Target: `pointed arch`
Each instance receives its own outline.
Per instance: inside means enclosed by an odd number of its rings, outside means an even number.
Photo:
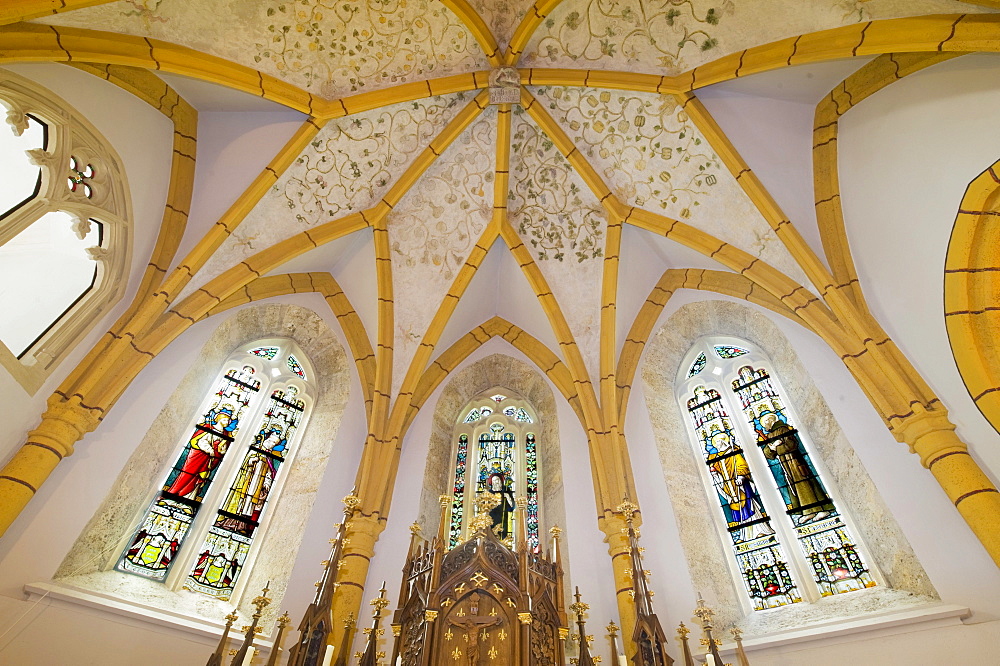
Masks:
[[[742,304],[712,300],[684,305],[659,326],[648,343],[641,375],[647,408],[655,415],[654,431],[667,488],[674,504],[688,507],[706,517],[719,509],[710,505],[700,480],[702,472],[686,431],[688,416],[680,409],[674,379],[689,367],[689,352],[697,339],[704,335],[730,336],[744,340],[767,353],[790,394],[796,397],[803,429],[809,433],[828,466],[829,475],[845,499],[861,538],[869,547],[872,560],[884,576],[888,589],[879,589],[877,604],[888,607],[912,604],[914,594],[925,599],[936,597],[936,592],[901,531],[804,366],[779,328],[765,315]],[[727,624],[739,623],[742,591],[738,591],[729,572],[728,556],[714,525],[705,520],[678,520],[681,541],[690,573],[698,589],[709,590],[723,609],[717,621]],[[830,616],[849,615],[850,595],[839,595],[823,602]],[[767,632],[768,615],[755,619],[755,631]],[[781,612],[798,616],[800,606],[813,609],[812,604],[794,604]]]

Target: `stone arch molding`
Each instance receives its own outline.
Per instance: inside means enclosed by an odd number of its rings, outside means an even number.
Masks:
[[[131,456],[98,511],[88,523],[55,574],[53,583],[127,604],[141,614],[150,610],[221,626],[223,617],[235,606],[244,618],[255,611],[249,602],[268,580],[273,602],[266,608],[262,622],[267,627],[276,619],[302,538],[349,396],[349,357],[325,321],[312,310],[291,304],[265,304],[240,310],[218,326]],[[224,361],[239,347],[264,338],[289,338],[296,343],[308,358],[317,377],[315,404],[281,493],[271,511],[282,519],[273,521],[262,537],[266,542],[286,544],[281,549],[260,548],[240,598],[225,603],[202,595],[169,591],[156,582],[112,570],[115,561],[148,501],[150,489],[156,486],[206,393],[210,390]]]
[[[443,389],[434,410],[418,520],[427,535],[437,533],[440,511],[438,499],[443,494],[450,495],[454,466],[455,434],[457,421],[463,409],[475,398],[492,389],[501,389],[524,400],[532,409],[538,420],[537,432],[540,485],[540,520],[543,531],[555,525],[566,526],[566,518],[558,423],[555,397],[545,377],[529,364],[505,354],[492,354],[454,373]],[[569,571],[567,547],[562,541],[563,569]],[[540,536],[544,544],[547,535],[543,532]]]
[[[640,373],[661,465],[693,584],[718,611],[718,626],[741,625],[751,637],[814,623],[858,616],[864,613],[920,605],[937,599],[937,594],[909,544],[789,341],[767,316],[740,304],[715,299],[683,305],[660,326],[649,342]],[[781,608],[778,612],[740,614],[742,590],[730,574],[727,551],[711,518],[718,507],[711,506],[700,477],[701,469],[688,437],[686,424],[674,391],[675,380],[693,344],[701,337],[713,335],[739,338],[755,346],[771,358],[772,364],[841,497],[887,585]]]

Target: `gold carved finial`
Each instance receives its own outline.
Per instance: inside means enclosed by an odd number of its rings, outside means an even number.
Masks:
[[[560,538],[563,532],[562,528],[557,526],[553,526],[549,531],[552,538],[556,539]]]
[[[378,617],[381,613],[389,604],[389,600],[385,596],[386,590],[385,581],[381,589],[379,597],[371,600],[370,603],[375,609],[373,612],[373,617]]]
[[[425,619],[427,622],[431,622],[435,621],[439,614],[439,611],[435,610],[425,610]]]
[[[523,510],[527,509],[528,502],[527,498],[523,496],[515,498],[515,503],[517,508]]]
[[[620,629],[612,619],[606,627],[606,631],[612,636],[616,636]]]
[[[420,524],[415,520],[410,527],[410,531],[412,535],[416,536],[420,536],[421,532],[421,528]]]
[[[576,588],[575,597],[576,601],[569,606],[570,611],[580,616],[589,611],[590,605],[581,601],[581,595],[578,588]]]
[[[450,505],[451,501],[451,496],[447,495],[439,495],[439,504],[442,508],[446,508]]]
[[[712,618],[715,612],[714,610],[705,605],[704,601],[700,594],[699,595],[697,605],[694,614],[701,622],[703,626],[708,625],[710,626]]]
[[[638,505],[631,501],[626,495],[621,503],[616,507],[616,511],[622,514],[627,519],[631,519],[632,515],[639,510]]]
[[[354,626],[356,621],[356,617],[354,613],[350,612],[345,619],[343,623],[345,628],[349,629]]]
[[[734,626],[730,630],[733,637],[735,641],[741,640],[742,636],[742,632],[739,628]]]
[[[269,581],[268,581],[262,591],[261,595],[253,599],[251,603],[257,608],[257,615],[259,616],[263,608],[270,604],[271,600],[267,595],[269,591]]]
[[[342,500],[344,505],[347,512],[353,514],[353,513],[361,503],[360,498],[353,492],[347,496]]]
[[[286,611],[278,618],[277,623],[279,628],[283,628],[287,626],[290,621],[290,617],[288,612]]]
[[[676,633],[679,641],[683,641],[687,639],[688,635],[690,634],[690,630],[689,630],[682,621],[679,625]]]
[[[491,493],[481,493],[475,500],[476,514],[470,522],[470,526],[473,532],[486,531],[492,524],[492,518],[488,512],[500,504],[500,497]]]
[[[530,612],[522,612],[517,614],[518,620],[524,625],[530,625],[532,622],[532,616]]]
[[[400,624],[392,624],[391,627],[392,631],[392,635],[395,637],[399,637],[401,633],[402,625]]]

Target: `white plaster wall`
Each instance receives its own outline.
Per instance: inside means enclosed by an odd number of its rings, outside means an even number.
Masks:
[[[36,426],[48,396],[123,311],[134,295],[154,245],[166,198],[172,142],[172,125],[163,115],[135,97],[114,85],[68,66],[53,64],[20,64],[4,66],[9,70],[48,88],[70,104],[99,130],[121,157],[128,177],[134,218],[132,259],[129,271],[130,285],[117,305],[106,311],[36,393],[31,397],[5,372],[0,372],[0,394],[7,416],[6,426],[0,433],[0,461],[5,462],[23,441],[28,430]]]
[[[215,223],[240,196],[301,125],[305,118],[303,114],[290,110],[259,112],[200,112],[198,117],[197,156],[195,171],[195,186],[187,226],[174,262],[175,267]]]
[[[968,183],[1000,156],[1000,134],[996,130],[996,110],[1000,101],[1000,58],[987,54],[955,58],[904,78],[860,103],[841,118],[839,141],[842,198],[849,241],[867,299],[877,318],[948,408],[959,435],[970,445],[970,450],[996,481],[1000,475],[1000,436],[979,413],[960,378],[951,353],[945,328],[942,299],[943,269],[949,238],[959,205]]]

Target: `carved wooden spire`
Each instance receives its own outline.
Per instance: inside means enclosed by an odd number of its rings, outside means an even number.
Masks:
[[[386,585],[383,581],[379,596],[370,602],[374,608],[373,613],[373,624],[370,630],[366,630],[368,636],[368,640],[366,648],[358,662],[359,666],[378,666],[381,660],[385,657],[385,653],[378,650],[379,641],[384,632],[380,626],[382,611],[389,605],[389,601],[386,597]]]
[[[632,637],[638,651],[630,659],[635,666],[672,666],[673,660],[666,652],[667,639],[653,608],[652,600],[653,592],[649,589],[648,580],[649,572],[644,569],[642,563],[642,549],[639,545],[639,532],[633,525],[634,515],[640,508],[626,496],[617,509],[627,523],[623,531],[627,535],[629,543],[628,551],[630,555],[633,586],[631,593],[634,601],[636,613],[636,622]]]
[[[322,662],[331,633],[334,629],[332,611],[333,599],[337,586],[336,577],[343,554],[344,539],[352,516],[360,501],[353,491],[344,500],[344,521],[336,526],[337,534],[331,541],[331,553],[328,560],[322,563],[324,567],[322,578],[317,584],[317,590],[314,600],[306,610],[299,624],[300,637],[298,643],[291,649],[288,666],[319,666]],[[346,652],[348,643],[344,643]]]
[[[578,634],[579,646],[579,655],[577,659],[570,661],[577,666],[595,666],[595,662],[589,651],[589,643],[591,639],[586,633],[584,614],[589,610],[589,604],[582,603],[579,587],[576,587],[574,596],[575,602],[569,606],[570,611],[577,615]]]

